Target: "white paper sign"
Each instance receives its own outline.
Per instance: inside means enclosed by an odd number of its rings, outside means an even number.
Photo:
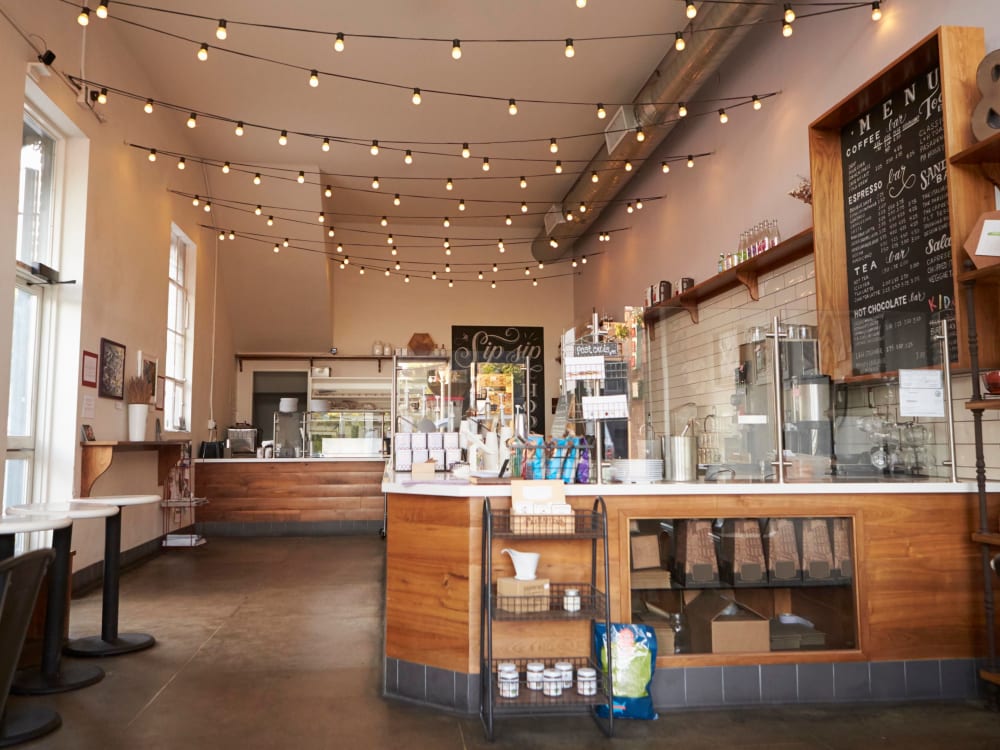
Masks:
[[[96,415],[96,398],[92,395],[83,395],[81,401],[81,418],[94,418]]]
[[[900,369],[899,374],[899,412],[901,416],[914,417],[945,417],[945,395],[942,382],[942,372],[938,370],[908,370]]]
[[[985,220],[978,244],[974,253],[979,256],[987,256],[1000,257],[1000,220]]]

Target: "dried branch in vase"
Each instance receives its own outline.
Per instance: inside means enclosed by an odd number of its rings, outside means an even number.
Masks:
[[[808,178],[800,177],[800,185],[788,193],[790,196],[800,200],[808,205],[812,205],[812,189],[811,182]]]
[[[151,384],[143,378],[138,376],[130,376],[126,382],[125,399],[128,404],[148,404],[152,396]]]

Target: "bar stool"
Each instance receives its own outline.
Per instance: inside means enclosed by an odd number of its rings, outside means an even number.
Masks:
[[[117,506],[118,512],[105,517],[105,545],[102,602],[102,628],[101,635],[72,639],[63,651],[67,655],[81,657],[100,657],[120,655],[150,648],[156,643],[152,635],[141,633],[119,634],[118,629],[120,561],[121,549],[121,515],[125,506],[159,503],[162,499],[157,495],[138,495],[108,496],[76,499],[77,503]]]
[[[103,679],[105,671],[95,664],[61,663],[62,637],[67,617],[66,602],[71,576],[71,549],[72,525],[54,532],[53,547],[56,556],[49,573],[49,582],[42,648],[41,665],[18,671],[11,688],[12,693],[22,695],[41,695],[65,692],[89,686]],[[13,516],[38,515],[65,517],[71,520],[106,517],[116,514],[118,510],[115,506],[76,502],[58,503],[33,503],[8,507],[7,512]]]

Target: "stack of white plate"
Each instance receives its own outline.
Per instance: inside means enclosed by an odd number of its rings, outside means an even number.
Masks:
[[[627,483],[644,483],[660,481],[664,480],[664,461],[655,459],[617,459],[612,462],[615,479],[620,482]]]

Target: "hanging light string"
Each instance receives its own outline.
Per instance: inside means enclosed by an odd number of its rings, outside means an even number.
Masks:
[[[415,36],[338,31],[227,19],[117,0],[114,5],[149,12],[207,21],[227,31],[233,28],[244,27],[331,37],[335,39],[334,49],[341,51],[346,48],[346,39],[361,39],[429,43],[451,50],[452,57],[457,60],[462,56],[461,50],[473,44],[513,45],[538,44],[554,45],[566,57],[574,57],[576,46],[580,43],[630,41],[639,39],[675,37],[680,31],[654,31],[634,33],[576,37],[566,34],[556,37],[514,38],[470,38]],[[872,9],[872,0],[802,0],[794,3],[796,8],[811,7],[819,10],[797,13],[797,18],[802,19],[849,11],[861,8]],[[699,32],[729,30],[773,23],[773,19],[738,24],[700,27],[692,31]],[[134,21],[111,16],[114,20],[192,43],[197,43],[190,39]],[[776,5],[772,0],[702,0],[702,4]],[[310,70],[304,67],[246,53],[236,53],[255,59],[301,70]],[[509,97],[493,97],[456,92],[434,91],[446,95],[499,100],[505,100]],[[339,76],[348,79],[397,88],[411,89],[412,87],[378,81]],[[544,104],[567,103],[542,100],[522,100],[527,102]],[[80,3],[75,0],[60,0],[65,4],[77,9]],[[220,41],[227,39],[217,29],[216,36]]]
[[[361,147],[371,151],[375,145],[380,149],[402,152],[415,146],[446,146],[459,147],[515,145],[537,143],[551,145],[552,141],[565,141],[602,136],[608,133],[629,133],[631,128],[610,129],[565,135],[491,141],[437,141],[366,138],[299,131],[206,111],[155,99],[146,95],[118,88],[103,82],[70,76],[74,84],[144,103],[147,112],[159,107],[205,120],[216,121],[239,127],[244,133],[248,128],[273,133],[284,134],[285,138],[296,136],[315,140]],[[696,113],[688,111],[683,117],[679,115],[655,122],[645,123],[644,127],[655,128],[671,125],[682,119],[690,119],[714,114],[721,103],[731,110],[747,106],[759,109],[763,101],[779,95],[782,91],[772,91],[768,93],[664,103],[687,109],[689,105],[706,104],[711,108]],[[490,157],[496,162],[526,162],[552,164],[551,149],[549,158],[507,157]],[[416,154],[453,157],[467,159],[461,152],[451,151],[447,152],[414,150]],[[563,163],[589,163],[590,159],[582,160],[565,159]]]

